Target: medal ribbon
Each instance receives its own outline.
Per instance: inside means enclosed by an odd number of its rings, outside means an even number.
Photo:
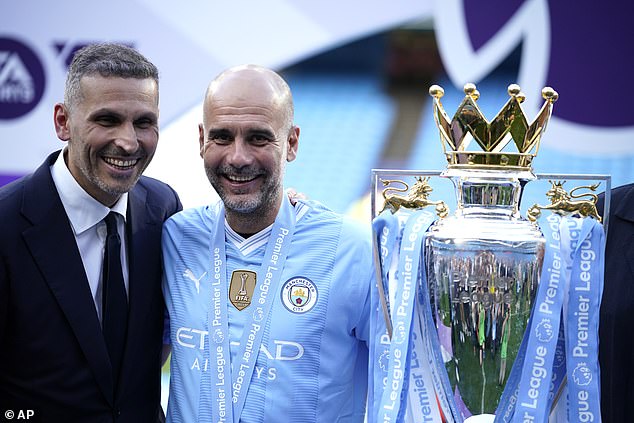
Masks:
[[[246,321],[235,362],[231,363],[229,345],[228,313],[227,309],[228,297],[228,288],[226,270],[225,235],[224,224],[224,206],[220,204],[220,212],[215,223],[213,243],[214,270],[213,274],[214,296],[218,295],[220,304],[213,300],[209,315],[210,340],[216,341],[216,355],[210,351],[211,360],[217,373],[215,382],[212,378],[212,390],[213,394],[212,411],[213,421],[226,421],[239,422],[262,340],[263,330],[268,321],[272,304],[278,291],[281,276],[294,232],[295,216],[292,206],[288,200],[284,199],[272,229],[262,264],[257,273],[258,284],[252,303],[255,306],[251,315]],[[221,407],[230,389],[233,407]],[[222,363],[218,360],[214,360],[221,352],[226,359]],[[231,387],[228,386],[228,375],[231,375]]]
[[[224,226],[225,218],[224,207],[221,202],[217,205],[219,209],[212,233],[212,241],[210,245],[212,261],[212,284],[211,307],[209,308],[207,321],[209,337],[208,347],[206,351],[212,369],[216,369],[211,378],[210,385],[212,394],[211,409],[211,422],[233,422],[233,408],[230,391],[231,383],[231,361],[227,306],[228,302],[228,293],[226,273],[225,231]],[[201,403],[199,407],[199,423],[208,421],[206,407]],[[206,391],[203,386],[201,392]]]

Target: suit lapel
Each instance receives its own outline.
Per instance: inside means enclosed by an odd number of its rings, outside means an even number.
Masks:
[[[113,390],[110,364],[94,303],[80,255],[66,214],[51,177],[49,167],[57,156],[55,152],[33,175],[25,189],[22,212],[32,223],[32,227],[22,233],[26,242],[50,289],[67,319],[105,397],[112,403],[113,399]]]
[[[634,233],[634,186],[632,186],[615,207],[612,214],[618,218],[624,220],[629,227],[629,230],[626,230],[623,225],[614,226],[614,230],[623,231],[623,234],[629,234]],[[629,266],[631,278],[630,280],[634,281],[634,236],[622,236],[616,236],[624,242],[617,248],[622,248]],[[610,231],[610,222],[608,222],[608,234]]]
[[[160,237],[162,222],[160,216],[154,216],[152,205],[147,203],[147,193],[141,185],[137,184],[129,194],[126,230],[129,271],[129,315],[126,346],[118,395],[125,395],[127,376],[133,373],[134,362],[133,357],[149,359],[147,332],[149,313],[153,305],[153,301],[157,301],[156,289],[160,290],[161,263],[160,258]]]

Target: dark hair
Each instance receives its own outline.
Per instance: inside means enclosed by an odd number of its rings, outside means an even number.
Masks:
[[[71,108],[81,97],[80,82],[83,77],[97,74],[103,77],[115,77],[145,79],[150,78],[154,79],[158,87],[159,76],[157,67],[144,56],[132,48],[124,45],[112,43],[102,43],[85,46],[76,52],[69,68],[66,80],[64,96],[64,101],[67,107]]]

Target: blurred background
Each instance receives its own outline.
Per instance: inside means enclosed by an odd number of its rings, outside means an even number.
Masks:
[[[75,50],[87,44],[105,40],[130,44],[151,59],[161,70],[161,136],[156,156],[146,173],[172,184],[188,208],[217,200],[206,179],[198,152],[198,124],[201,119],[201,105],[206,86],[222,69],[242,63],[254,63],[277,69],[288,81],[295,97],[296,123],[301,129],[298,159],[287,166],[287,185],[343,213],[369,218],[369,197],[371,169],[444,170],[445,162],[431,110],[430,84],[439,84],[445,88],[444,106],[451,117],[464,96],[462,88],[466,82],[476,83],[481,95],[478,105],[490,120],[508,99],[507,85],[518,82],[527,98],[523,108],[531,122],[541,105],[541,87],[552,86],[560,93],[533,169],[539,173],[587,173],[611,175],[613,187],[634,181],[634,117],[626,88],[634,72],[634,30],[629,20],[634,13],[634,3],[624,0],[589,1],[521,0],[350,0],[346,1],[270,0],[265,2],[197,0],[178,3],[164,0],[111,0],[107,6],[78,0],[57,3],[27,0],[5,4],[0,19],[0,186],[34,170],[50,152],[63,147],[53,131],[53,104],[62,100],[65,72]]]

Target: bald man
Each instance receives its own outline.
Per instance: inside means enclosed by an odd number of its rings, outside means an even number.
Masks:
[[[285,81],[274,71],[251,65],[230,68],[212,81],[207,90],[199,132],[200,152],[208,178],[222,202],[181,212],[166,222],[162,236],[165,271],[164,292],[170,320],[169,334],[172,346],[170,393],[167,419],[171,422],[363,422],[367,386],[370,286],[374,281],[369,228],[361,228],[315,201],[299,200],[293,205],[284,192],[285,163],[294,161],[298,152],[300,130],[293,122],[293,95]]]

